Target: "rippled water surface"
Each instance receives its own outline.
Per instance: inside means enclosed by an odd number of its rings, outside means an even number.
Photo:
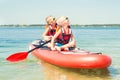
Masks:
[[[112,58],[112,62],[111,66],[107,69],[91,69],[93,70],[85,69],[70,69],[58,67],[47,63],[43,61],[36,60],[32,55],[29,55],[26,61],[18,63],[10,63],[5,60],[5,58],[12,54],[16,52],[24,51],[28,51],[28,47],[30,43],[36,39],[40,39],[42,34],[44,30],[43,26],[39,27],[31,26],[33,27],[0,27],[0,79],[3,80],[74,80],[72,79],[77,80],[120,80],[120,59],[119,61],[120,55],[120,28],[118,27],[101,27],[103,26],[97,27],[77,27],[72,27],[73,33],[76,39],[77,43],[77,47],[79,47],[82,49],[84,49],[95,52],[101,52],[105,54],[110,56]]]

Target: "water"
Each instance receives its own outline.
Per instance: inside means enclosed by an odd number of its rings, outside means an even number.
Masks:
[[[36,60],[32,55],[29,55],[26,61],[18,63],[10,63],[5,60],[5,58],[12,54],[16,52],[24,51],[28,51],[28,47],[29,45],[33,40],[41,38],[41,34],[43,33],[44,29],[43,27],[36,27],[32,26],[34,27],[0,27],[0,79],[3,80],[49,80],[47,79],[52,80],[86,80],[120,80],[120,64],[119,58],[120,54],[120,28],[118,27],[95,27],[95,26],[90,28],[88,27],[72,27],[74,36],[75,36],[77,43],[77,47],[79,47],[82,49],[83,49],[95,52],[101,52],[105,54],[110,56],[112,58],[112,62],[111,66],[107,69],[91,69],[93,70],[85,69],[68,69],[55,66],[47,63],[43,61]]]

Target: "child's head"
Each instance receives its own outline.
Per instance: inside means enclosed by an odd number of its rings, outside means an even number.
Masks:
[[[56,21],[57,23],[57,24],[61,26],[68,25],[69,25],[69,21],[68,17],[64,16],[59,17]]]
[[[55,18],[52,16],[47,16],[46,18],[46,22],[49,24],[51,24],[55,22]]]

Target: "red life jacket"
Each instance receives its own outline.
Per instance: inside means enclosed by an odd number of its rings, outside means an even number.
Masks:
[[[62,27],[62,34],[59,36],[58,37],[56,40],[56,42],[64,45],[65,44],[69,43],[70,38],[71,38],[72,31],[69,26],[69,30],[68,34],[66,34],[64,29]]]
[[[48,26],[50,29],[47,34],[47,36],[53,36],[56,32],[56,28],[54,28],[50,25]],[[57,26],[57,25],[56,24],[56,26]]]

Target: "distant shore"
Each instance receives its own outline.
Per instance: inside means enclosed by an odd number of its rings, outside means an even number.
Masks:
[[[113,27],[111,26],[115,26],[120,27],[120,24],[73,24],[71,26],[75,27],[74,26],[86,27],[97,26],[95,27],[100,26],[105,27],[109,26]],[[0,25],[0,27],[5,27],[3,26],[10,27],[24,27],[22,26],[26,27],[35,26],[37,27],[38,25],[38,27],[43,26],[45,26],[45,24],[28,24],[30,25],[26,24],[3,24],[5,25]]]

